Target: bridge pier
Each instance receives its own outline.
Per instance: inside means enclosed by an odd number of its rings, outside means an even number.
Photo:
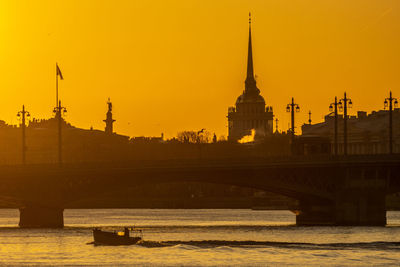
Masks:
[[[376,170],[369,168],[364,168],[360,170],[348,169],[342,181],[341,187],[338,188],[335,195],[335,219],[337,225],[374,226],[386,226],[386,203],[387,173],[382,173],[382,170]]]
[[[317,200],[300,201],[299,210],[296,217],[296,221],[297,225],[323,225],[352,226],[386,226],[386,193],[388,186],[389,176],[390,172],[385,172],[385,170],[367,167],[361,168],[348,168],[338,175],[335,181],[335,189],[329,201],[321,202]]]
[[[54,208],[34,206],[28,206],[19,209],[20,213],[20,217],[19,226],[22,228],[61,228],[64,226],[63,213],[64,208]]]
[[[337,195],[334,205],[322,205],[310,203],[300,203],[299,209],[296,213],[296,225],[301,226],[318,226],[325,225],[348,226],[386,226],[386,215],[385,194],[377,190],[369,190],[365,191],[353,190],[347,190]]]
[[[337,197],[335,212],[336,225],[363,226],[386,226],[386,212],[385,193],[376,190],[363,191],[365,192],[349,191]]]

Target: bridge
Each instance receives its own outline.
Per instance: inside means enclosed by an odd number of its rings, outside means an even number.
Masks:
[[[0,189],[0,199],[18,205],[20,212],[20,227],[63,227],[63,211],[69,202],[90,197],[95,197],[107,192],[117,191],[124,188],[148,184],[176,182],[201,182],[231,185],[254,188],[281,194],[298,200],[299,205],[295,211],[297,225],[357,225],[384,226],[386,222],[385,196],[400,191],[400,154],[395,155],[354,156],[338,157],[329,156],[313,157],[305,157],[226,159],[168,160],[83,163],[57,165],[53,164],[28,165],[22,166],[12,165],[0,167],[1,178]]]

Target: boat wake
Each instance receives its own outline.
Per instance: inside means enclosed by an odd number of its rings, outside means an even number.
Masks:
[[[281,242],[253,241],[237,241],[215,240],[191,241],[149,241],[141,240],[136,245],[149,248],[156,247],[164,247],[185,245],[188,246],[193,246],[201,248],[212,248],[225,246],[234,247],[274,247],[298,249],[319,250],[323,249],[326,250],[338,250],[359,248],[362,249],[385,249],[400,250],[400,242],[372,242],[350,243],[321,243],[323,244],[312,243]]]

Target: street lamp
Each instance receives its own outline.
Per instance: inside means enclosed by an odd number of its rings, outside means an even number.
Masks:
[[[397,108],[398,104],[397,98],[393,98],[392,96],[392,92],[390,90],[389,98],[386,98],[384,102],[384,106],[385,110],[389,105],[389,153],[392,154],[393,152],[393,121],[392,117],[393,109],[393,104],[395,108],[396,106]]]
[[[292,102],[288,104],[287,105],[286,110],[287,112],[291,112],[291,136],[292,146],[293,146],[295,134],[295,130],[294,113],[296,112],[300,112],[300,108],[299,105],[294,102],[294,98],[292,96]]]
[[[67,109],[66,108],[61,106],[61,100],[59,100],[57,107],[54,108],[53,111],[57,120],[58,124],[58,159],[60,166],[62,163],[62,122],[62,117],[67,111]]]
[[[338,105],[339,111],[342,112],[343,112],[343,105],[341,101],[338,103]]]
[[[17,113],[18,120],[19,119],[21,119],[22,138],[22,164],[25,165],[26,163],[26,138],[25,134],[26,122],[26,117],[30,118],[30,114],[27,110],[26,112],[25,108],[23,104],[22,109],[22,110]]]
[[[335,95],[335,99],[334,103],[331,103],[329,107],[329,109],[331,112],[334,111],[334,151],[335,155],[338,155],[338,106],[340,107],[339,103],[337,102],[337,98]]]
[[[351,99],[347,98],[346,91],[344,94],[344,98],[339,101],[339,109],[344,111],[344,115],[343,119],[344,125],[343,129],[344,131],[344,155],[347,155],[347,121],[348,117],[347,116],[347,112],[348,108],[351,108],[353,104]]]

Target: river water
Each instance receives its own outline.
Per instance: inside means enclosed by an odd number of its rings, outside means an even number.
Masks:
[[[223,210],[172,210],[150,209],[64,210],[65,229],[21,229],[17,227],[19,214],[17,210],[0,209],[0,264],[21,265],[117,265],[210,266],[227,266],[240,265],[244,266],[285,265],[309,266],[332,265],[340,266],[347,265],[361,266],[370,265],[400,265],[400,212],[388,212],[388,227],[295,227],[295,216],[290,211],[260,211],[227,209]],[[138,226],[144,230],[144,241],[141,245],[125,246],[95,246],[89,243],[93,240],[91,230],[95,225],[115,230],[122,226]]]

